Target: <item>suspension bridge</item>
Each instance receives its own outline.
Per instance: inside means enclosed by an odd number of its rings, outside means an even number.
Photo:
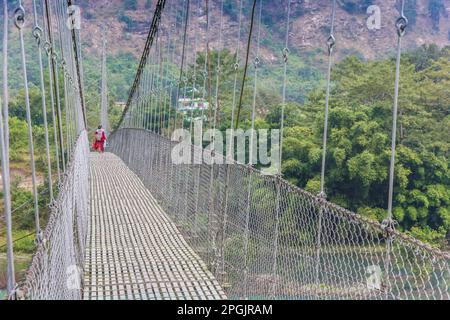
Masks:
[[[302,190],[283,179],[280,171],[273,175],[264,174],[251,165],[252,150],[249,163],[240,163],[195,144],[188,145],[194,156],[193,164],[174,164],[171,152],[178,143],[170,138],[178,128],[192,130],[193,112],[178,112],[178,100],[201,91],[210,108],[202,111],[203,129],[214,129],[220,126],[219,82],[222,64],[220,50],[225,47],[223,36],[223,1],[220,1],[220,21],[211,22],[209,0],[158,0],[142,56],[123,115],[114,131],[109,128],[106,77],[106,41],[103,40],[101,120],[109,134],[107,153],[99,154],[89,152],[80,30],[68,27],[67,22],[72,20],[74,0],[34,0],[11,8],[7,0],[3,3],[2,90],[2,110],[0,120],[3,198],[7,245],[7,290],[9,299],[445,299],[450,299],[450,255],[397,230],[392,214],[401,46],[409,22],[402,11],[396,23],[397,51],[396,79],[394,84],[392,148],[389,190],[385,193],[390,202],[386,218],[382,223],[359,215],[326,200],[326,163],[331,74],[335,45],[336,1],[330,1],[330,33],[327,40],[328,60],[320,195],[315,195]],[[14,246],[11,200],[9,113],[9,44],[13,36],[20,45],[21,75],[13,75],[22,81],[29,140],[29,159],[31,168],[36,247],[31,263],[23,279],[15,279]],[[245,19],[241,0],[237,30],[232,116],[229,128],[239,129],[244,91],[249,73],[253,72],[251,128],[255,129],[257,83],[260,66],[261,20],[264,0],[254,0],[250,16]],[[30,103],[27,34],[34,37],[33,50],[37,55],[39,74],[37,81],[44,118],[46,174],[50,197],[48,222],[42,223],[37,182],[32,117]],[[281,68],[283,72],[281,131],[283,137],[291,24],[291,1],[286,1],[286,35]],[[203,33],[195,32],[192,21],[202,15],[206,16]],[[204,66],[200,70],[195,63],[201,50],[205,52]],[[203,163],[202,156],[208,152],[217,160],[211,164]],[[220,53],[213,66],[210,54],[213,47]],[[187,69],[190,62],[195,66],[188,80]],[[238,69],[244,67],[242,80]],[[187,91],[188,87],[204,89]]]

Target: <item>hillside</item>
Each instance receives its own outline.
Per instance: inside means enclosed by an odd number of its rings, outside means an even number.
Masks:
[[[135,73],[136,66],[144,45],[156,0],[79,0],[82,11],[82,39],[85,56],[86,81],[89,88],[98,87],[100,74],[97,68],[100,61],[102,32],[104,29],[108,42],[108,77],[111,100],[125,100]],[[336,24],[336,56],[339,61],[347,56],[354,55],[367,59],[381,58],[392,53],[396,45],[395,21],[398,16],[395,0],[338,0]],[[292,25],[290,35],[290,48],[296,58],[291,60],[291,72],[304,81],[290,95],[290,100],[303,101],[309,91],[318,84],[323,75],[325,65],[323,61],[326,47],[325,41],[329,30],[331,1],[327,0],[292,0]],[[441,48],[450,44],[450,0],[408,0],[407,5],[407,14],[411,23],[404,41],[404,47],[408,49],[416,48],[424,44],[436,44]],[[279,1],[286,7],[286,0],[265,1],[262,14],[263,29],[262,27],[261,55],[263,68],[269,69],[278,66],[282,60],[281,49],[283,49],[286,12],[279,10]],[[224,0],[224,45],[232,51],[236,46],[239,0]],[[196,10],[200,14],[191,19],[190,40],[192,51],[193,35],[200,37],[199,43],[204,44],[206,18],[203,1],[191,1],[191,5],[202,6]],[[381,12],[381,30],[370,31],[365,23],[370,15],[365,12],[370,4],[379,5]],[[220,1],[210,1],[211,26],[212,34],[218,34],[220,22]],[[244,0],[244,29],[248,29],[248,19],[252,1]],[[218,36],[211,39],[213,48],[218,46]],[[98,97],[93,92],[92,105],[98,105]],[[180,13],[184,4],[180,0],[177,4]],[[167,32],[168,28],[163,22],[163,32]],[[170,10],[172,4],[170,1],[166,10]],[[241,41],[243,47],[246,40],[244,36]],[[270,80],[273,71],[268,71]],[[198,51],[205,49],[199,46]]]
[[[78,2],[82,6],[84,43],[88,54],[99,54],[101,39],[101,30],[105,27],[108,40],[112,44],[109,49],[112,54],[120,52],[129,52],[138,57],[141,52],[152,16],[154,7],[156,1],[140,0],[83,0]],[[374,58],[392,52],[396,41],[395,36],[394,23],[398,13],[395,0],[339,0],[336,23],[337,52],[342,56],[352,53],[357,53],[367,58]],[[411,23],[405,42],[406,47],[413,48],[426,44],[434,43],[443,46],[450,44],[450,0],[409,0],[407,4],[407,15]],[[331,0],[293,0],[292,5],[293,22],[290,36],[291,46],[296,49],[305,51],[323,47],[329,27]],[[275,43],[281,43],[285,20],[285,12],[279,9],[281,1],[286,8],[286,0],[264,2],[263,22],[272,32],[263,32],[263,38],[270,38]],[[225,11],[224,30],[224,39],[226,44],[235,45],[239,0],[224,0]],[[367,28],[366,23],[369,16],[366,12],[368,4],[378,5],[381,10],[381,30],[371,31]],[[214,29],[218,28],[220,17],[220,1],[211,1],[211,19]],[[204,27],[205,13],[202,7],[200,16],[193,20],[196,30]],[[266,59],[271,60],[276,59],[277,52],[265,52]],[[250,12],[251,1],[245,0],[244,13]],[[270,49],[266,43],[265,48]]]

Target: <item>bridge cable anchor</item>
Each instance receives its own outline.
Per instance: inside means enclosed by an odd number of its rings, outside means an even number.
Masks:
[[[326,201],[327,197],[326,193],[323,191],[321,191],[317,196],[321,202],[322,202]]]
[[[41,44],[41,40],[43,33],[43,29],[41,27],[37,26],[36,25],[33,29],[32,33],[39,47]]]
[[[405,35],[407,27],[409,23],[409,22],[407,18],[403,13],[402,16],[398,18],[395,24],[397,29],[397,32],[399,37],[403,37]]]
[[[23,6],[21,4],[14,12],[14,22],[17,28],[20,30],[24,27],[25,23],[25,10]]]
[[[381,228],[386,232],[389,237],[392,237],[393,232],[397,229],[396,228],[395,226],[399,223],[398,222],[391,218],[387,218],[383,220],[381,224]]]
[[[39,230],[36,234],[35,243],[36,245],[45,244],[43,231],[41,230]]]
[[[331,56],[331,54],[333,51],[336,44],[336,39],[333,34],[330,34],[330,35],[327,40],[328,52]]]
[[[283,59],[286,64],[288,62],[290,50],[286,47],[282,50]]]
[[[259,57],[255,57],[254,61],[254,65],[255,69],[259,67],[261,62],[260,58]]]

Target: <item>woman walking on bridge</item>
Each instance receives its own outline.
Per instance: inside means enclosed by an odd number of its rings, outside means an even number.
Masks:
[[[97,130],[95,131],[94,136],[93,148],[94,150],[99,152],[102,153],[104,152],[104,144],[107,139],[106,136],[104,129],[103,130],[102,125],[99,125]]]

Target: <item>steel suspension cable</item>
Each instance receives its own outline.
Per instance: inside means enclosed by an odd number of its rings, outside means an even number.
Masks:
[[[146,65],[144,73],[146,75],[145,82],[145,110],[146,108],[145,115],[145,128],[150,131],[151,121],[150,115],[151,101],[151,87],[153,79],[153,74],[151,71],[151,66]]]
[[[71,60],[69,56],[69,50],[67,50],[67,38],[64,32],[65,30],[65,19],[63,5],[61,0],[57,0],[55,4],[57,15],[56,15],[58,23],[59,37],[61,44],[61,53],[63,58],[62,69],[63,67],[64,85],[65,108],[66,122],[66,132],[68,139],[69,145],[68,143],[69,148],[68,149],[69,153],[68,157],[69,161],[74,148],[74,133],[72,117],[71,99],[69,99],[70,95],[69,78],[68,76],[71,65]]]
[[[205,0],[206,5],[205,6],[206,11],[205,13],[207,18],[206,21],[205,31],[206,43],[205,50],[204,65],[203,73],[202,71],[203,77],[202,99],[204,100],[207,99],[208,103],[208,109],[210,110],[211,106],[209,97],[207,97],[208,92],[209,92],[207,88],[208,86],[208,80],[209,76],[208,67],[208,57],[209,35],[209,26],[208,11],[208,7],[207,0]],[[202,129],[201,135],[203,138],[204,116],[204,111],[202,108],[201,115],[201,126],[202,124],[201,131]]]
[[[151,119],[150,129],[152,132],[156,132],[156,125],[155,121],[156,113],[156,105],[157,103],[155,99],[155,93],[157,85],[157,62],[156,64],[158,46],[160,45],[159,38],[159,29],[155,36],[155,42],[153,48],[151,48],[150,53],[149,60],[150,58],[151,78],[150,91],[149,95],[150,101],[150,115],[151,113],[150,121]]]
[[[168,78],[170,78],[170,63],[171,51],[175,51],[171,44],[172,38],[171,36],[172,32],[171,27],[172,27],[172,23],[171,19],[173,14],[174,8],[171,4],[170,9],[168,16],[169,23],[168,21],[167,36],[167,44],[165,60],[165,87],[169,86],[169,92],[164,95],[164,115],[165,123],[163,129],[167,130],[167,137],[170,138],[170,123],[171,107],[172,107],[171,103],[171,99],[172,81]],[[169,94],[170,96],[168,108],[168,111],[166,112],[167,100],[167,95]],[[167,118],[165,113],[168,113]],[[167,124],[167,128],[166,127]]]
[[[6,232],[6,242],[7,250],[6,254],[7,264],[7,293],[10,298],[11,297],[16,286],[14,260],[12,228],[10,180],[9,171],[9,126],[8,122],[9,118],[8,111],[9,100],[8,83],[8,7],[7,0],[3,0],[3,16],[4,18],[3,29],[2,72],[2,80],[3,84],[2,97],[2,110],[0,113],[0,130],[1,164],[2,180],[3,188],[4,216]]]
[[[216,233],[212,225],[211,216],[214,216],[214,199],[215,199],[213,190],[214,186],[214,168],[216,153],[216,137],[217,115],[219,107],[219,89],[221,66],[221,53],[222,47],[223,25],[223,6],[224,2],[221,0],[220,15],[219,40],[217,55],[216,77],[215,92],[215,99],[213,116],[212,123],[210,119],[210,124],[211,134],[210,139],[212,143],[212,147],[209,151],[211,154],[210,177],[209,200],[208,221],[208,225],[209,235],[210,241],[208,241],[208,253],[212,248],[212,252],[216,252],[216,240],[214,236]],[[216,265],[216,262],[211,261],[211,257],[212,256],[208,255],[209,261],[208,260],[209,265]],[[214,106],[210,105],[210,109]],[[217,256],[216,254],[214,258]]]
[[[282,158],[284,127],[286,100],[287,72],[289,49],[289,36],[291,13],[291,1],[288,0],[286,27],[285,40],[285,46],[282,52],[284,64],[283,69],[282,101],[281,111],[280,126],[279,156],[277,173],[279,178],[276,187],[276,208],[274,244],[273,256],[272,271],[273,278],[272,285],[272,297],[275,298],[276,288],[276,279],[278,271],[278,257],[279,235],[281,208],[281,188],[282,166]]]
[[[395,223],[392,212],[395,172],[396,148],[398,111],[399,99],[400,74],[402,45],[402,39],[405,35],[408,24],[408,20],[405,14],[405,0],[401,1],[400,17],[396,20],[397,38],[397,50],[395,70],[394,98],[392,111],[393,113],[391,139],[391,153],[389,173],[388,207],[387,216],[381,225],[387,230],[386,249],[385,263],[386,295],[387,299],[391,293],[390,277],[389,276],[391,269],[391,257],[393,242],[393,237],[390,233],[395,230]]]
[[[158,0],[156,7],[155,12],[153,16],[151,25],[143,52],[136,75],[135,79],[130,91],[126,106],[118,123],[117,128],[121,127],[122,122],[127,114],[132,102],[134,98],[135,93],[139,85],[141,76],[148,59],[147,59],[150,52],[150,49],[153,43],[155,34],[159,26],[161,15],[166,3],[166,0]]]
[[[86,108],[84,96],[83,77],[83,68],[81,54],[81,44],[78,40],[75,28],[72,28],[71,31],[74,58],[76,73],[73,74],[77,79],[79,98],[80,98],[81,110],[83,119],[84,129],[88,128],[87,127]],[[72,6],[74,1],[71,0],[67,0],[68,7]],[[79,39],[79,32],[78,37]]]
[[[158,106],[157,95],[159,81],[158,68],[158,55],[159,49],[161,45],[160,33],[159,28],[156,34],[155,39],[155,43],[153,52],[153,56],[151,56],[152,62],[151,66],[152,68],[152,79],[150,92],[151,110],[151,131],[157,133],[157,110]]]
[[[213,127],[213,131],[217,130],[216,129],[217,121],[217,117],[219,109],[219,93],[220,75],[222,67],[221,66],[221,52],[223,49],[223,10],[224,2],[225,1],[221,0],[220,19],[220,20],[219,43],[217,55],[216,79],[215,90],[215,105],[214,112]],[[213,148],[214,150],[215,143],[215,139],[213,139]]]
[[[55,146],[55,156],[57,172],[58,182],[60,185],[61,181],[60,159],[59,156],[59,147],[57,129],[57,121],[55,113],[55,103],[53,77],[53,67],[51,51],[52,51],[51,47],[52,45],[49,39],[49,28],[47,24],[47,20],[45,18],[45,12],[44,1],[40,0],[40,2],[43,12],[44,17],[43,22],[45,38],[45,42],[44,47],[47,57],[48,70],[49,80],[49,87],[51,110],[52,122],[54,142]]]
[[[237,113],[236,118],[235,129],[239,128],[240,117],[243,100],[246,78],[248,70],[249,57],[252,37],[253,33],[254,21],[257,0],[253,0],[250,23],[250,28],[247,41],[246,57],[245,61],[243,78],[242,81],[241,85],[239,101]]]
[[[176,100],[177,105],[179,101],[180,91],[181,87],[180,87],[183,80],[184,73],[185,55],[187,35],[187,29],[189,21],[189,14],[190,0],[185,0],[186,2],[186,7],[184,21],[184,29],[182,39],[183,39],[182,43],[181,62],[180,70],[179,75],[178,82]],[[176,107],[175,118],[175,124],[174,128],[176,129],[177,127],[177,123],[178,107]]]
[[[193,23],[192,25],[194,36],[194,42],[193,61],[193,65],[192,86],[192,90],[191,99],[194,104],[195,102],[195,94],[197,82],[197,61],[198,39],[198,34],[195,30],[195,26]],[[190,126],[189,131],[192,136],[193,130],[193,123],[194,109],[192,106],[190,116]],[[200,5],[200,1],[198,1],[198,10]],[[193,17],[196,17],[195,13]]]
[[[61,12],[57,1],[52,3],[54,7],[52,11],[56,14],[56,25],[58,36],[57,44],[59,44],[60,54],[60,61],[59,66],[62,72],[64,104],[65,125],[66,155],[66,161],[68,164],[72,149],[72,140],[70,136],[70,125],[68,107],[67,83],[66,72],[66,63],[64,46],[62,32],[62,28],[60,16]]]
[[[138,107],[140,103],[142,94],[141,89],[143,79],[141,78],[136,90],[135,96],[132,103],[130,112],[132,116],[132,128],[137,128],[138,126],[138,117],[139,119]],[[143,74],[140,76],[142,77],[145,75]]]
[[[51,163],[50,150],[49,137],[47,117],[46,95],[44,77],[44,71],[41,45],[42,41],[43,29],[39,25],[37,13],[37,7],[36,0],[33,0],[33,17],[34,23],[33,34],[36,40],[38,49],[39,70],[40,74],[40,80],[41,98],[44,128],[44,136],[46,149],[47,169],[49,189],[50,200],[52,201],[54,197],[53,194],[52,169]]]
[[[143,128],[144,114],[144,106],[146,97],[145,94],[145,83],[146,79],[145,68],[143,74],[143,78],[139,86],[138,93],[138,98],[136,104],[136,127],[139,128]]]
[[[24,35],[23,29],[25,22],[25,10],[22,4],[22,0],[18,0],[18,7],[15,11],[15,24],[18,29],[19,33],[20,50],[21,54],[22,71],[24,86],[25,103],[28,132],[29,151],[30,157],[30,163],[32,174],[32,189],[34,201],[35,219],[35,223],[36,241],[39,242],[42,240],[42,236],[41,232],[37,186],[36,173],[36,169],[34,151],[33,130],[32,126],[30,101],[29,97],[28,76],[26,62]]]
[[[61,55],[62,61],[61,65],[63,74],[64,86],[64,110],[66,121],[66,133],[67,139],[68,153],[67,158],[69,162],[74,149],[75,138],[74,128],[73,113],[72,115],[73,109],[71,105],[71,99],[69,99],[70,95],[69,71],[71,67],[70,50],[68,50],[68,46],[67,42],[68,38],[64,32],[66,30],[65,21],[63,21],[63,16],[65,19],[65,11],[64,11],[62,2],[63,1],[59,0],[54,3],[55,7],[56,16],[58,25],[58,32],[61,51]]]
[[[332,61],[333,52],[336,42],[334,35],[334,30],[336,11],[336,0],[333,0],[333,5],[331,23],[331,27],[330,34],[327,40],[328,52],[328,66],[326,84],[326,91],[325,114],[324,125],[322,158],[321,173],[320,196],[326,199],[325,190],[325,175],[326,163],[327,145],[328,129],[329,107],[330,94],[331,84],[331,75]]]
[[[397,19],[396,24],[398,38],[397,41],[397,55],[396,60],[395,83],[394,95],[393,114],[392,130],[391,143],[391,155],[389,175],[388,209],[388,219],[392,220],[392,215],[393,191],[394,187],[395,163],[396,143],[397,124],[398,112],[399,89],[400,75],[401,58],[402,47],[402,39],[406,32],[406,29],[408,25],[408,20],[405,15],[404,10],[405,4],[405,0],[402,0],[401,7],[401,16]]]
[[[102,56],[101,75],[102,73],[101,80],[101,121],[100,121],[104,128],[109,135],[110,129],[108,115],[108,108],[107,75],[106,52],[106,35],[104,29],[102,37]]]
[[[195,237],[198,238],[199,226],[199,221],[198,216],[200,201],[200,189],[201,169],[201,165],[198,165],[196,178],[198,182],[195,194],[196,194],[195,201],[195,210],[193,231]],[[207,88],[208,66],[208,53],[209,31],[209,21],[207,17],[207,21],[205,30],[206,44],[206,49],[203,70],[202,75],[203,73],[202,100],[204,101],[206,97],[207,91],[206,86]],[[194,164],[201,164],[203,160],[203,147],[202,142],[203,138],[204,116],[204,107],[201,110],[201,117],[200,121],[201,125],[199,136],[200,138],[198,142],[194,136],[194,143],[196,151],[200,149],[201,151],[200,159],[197,160],[194,154]],[[201,12],[201,4],[202,0],[198,0],[198,5],[199,15]],[[208,12],[209,8],[207,3],[205,1],[206,16],[208,17],[209,13]],[[210,108],[210,105],[207,106]],[[199,163],[195,162],[198,161]]]
[[[143,86],[144,94],[144,120],[143,118],[144,124],[144,129],[147,129],[149,124],[148,125],[149,120],[150,120],[148,115],[149,103],[149,97],[151,93],[149,92],[150,88],[150,73],[148,68],[147,65],[144,71],[144,82]]]
[[[236,47],[234,71],[234,79],[233,94],[232,107],[230,125],[230,134],[228,154],[233,157],[234,151],[234,147],[233,128],[235,114],[237,103],[237,87],[239,71],[240,56],[241,36],[242,32],[243,8],[243,0],[240,0],[239,18],[238,29],[238,36],[236,42]]]
[[[186,102],[188,83],[187,71],[186,71],[183,76],[181,81],[183,84],[183,91],[182,96],[183,96],[182,100]],[[185,120],[187,113],[185,110],[182,110],[181,129],[184,129]],[[190,39],[191,38],[187,37],[186,42],[186,47],[189,48],[190,44]],[[187,20],[189,20],[189,17],[190,13],[188,10],[186,13]],[[187,60],[188,60],[189,56],[187,52],[184,59]],[[185,62],[187,65],[187,61]]]
[[[183,216],[182,218],[186,219],[188,212],[188,200],[189,190],[190,170],[189,166],[185,166],[184,168],[184,191],[183,189],[184,195],[184,205]],[[182,78],[183,86],[183,102],[187,102],[188,73],[187,69]],[[185,27],[185,31],[189,29],[192,25],[190,15],[190,2],[186,9],[186,21],[189,23]],[[183,116],[182,118],[181,129],[185,130],[184,129],[184,124],[189,111],[183,108],[182,112]],[[190,37],[183,38],[183,46],[189,49],[191,42]],[[186,52],[185,61],[186,65],[188,65],[190,56]]]
[[[223,210],[222,231],[222,235],[220,252],[221,262],[221,270],[220,274],[222,277],[221,281],[224,282],[225,268],[225,248],[226,228],[228,219],[229,199],[229,190],[230,176],[231,172],[229,165],[233,164],[234,152],[234,134],[233,132],[234,116],[236,105],[236,98],[237,82],[239,70],[240,54],[240,45],[242,29],[242,22],[243,0],[240,0],[239,12],[238,35],[236,42],[236,46],[234,70],[234,75],[233,96],[230,126],[229,130],[230,132],[228,140],[226,142],[227,147],[226,156],[226,170],[225,193],[225,201]]]
[[[160,33],[159,53],[158,54],[158,64],[157,64],[159,69],[158,73],[159,77],[159,88],[157,92],[157,105],[158,109],[157,111],[158,127],[157,134],[161,134],[162,118],[162,98],[161,94],[163,91],[163,87],[164,79],[162,58],[163,52],[163,37]]]
[[[257,86],[258,76],[258,70],[260,62],[259,54],[260,46],[261,27],[262,19],[262,12],[263,0],[260,0],[259,11],[258,26],[258,30],[256,48],[256,55],[254,61],[254,86],[253,99],[251,119],[251,128],[249,148],[249,160],[248,164],[249,178],[247,189],[247,200],[246,215],[244,235],[244,250],[245,254],[244,265],[244,297],[248,299],[248,275],[249,271],[248,262],[249,243],[250,221],[250,215],[252,192],[253,176],[251,173],[251,166],[255,163],[253,158],[254,154],[255,134],[254,129],[256,109]]]
[[[58,123],[59,149],[61,158],[62,166],[62,171],[65,172],[66,170],[65,152],[64,143],[63,132],[62,119],[61,106],[60,87],[59,78],[58,61],[58,57],[56,51],[56,42],[54,42],[53,34],[54,34],[52,19],[52,12],[51,5],[48,0],[44,0],[45,2],[45,17],[47,28],[48,37],[51,60],[52,81],[54,86],[54,90],[56,101],[56,117]]]
[[[198,36],[194,26],[195,39],[194,40],[194,67],[192,79],[192,102],[194,102],[197,83],[197,60],[198,40]],[[196,189],[197,187],[196,193],[197,197],[194,206],[194,222],[193,229],[194,237],[198,237],[197,231],[198,225],[198,196],[200,189],[200,176],[201,168],[199,165],[197,168],[196,180],[197,178]],[[191,137],[191,142],[192,144],[193,126],[194,109],[193,106],[191,110],[189,130]],[[196,8],[197,13],[194,17],[199,16],[201,12],[201,0],[198,0]],[[193,142],[195,147],[194,152],[197,152],[197,148],[201,148],[203,146],[197,144],[198,142],[194,135]],[[203,137],[203,107],[201,112],[202,116],[201,120],[202,126],[202,130],[200,133],[201,137]],[[194,154],[194,165],[197,164],[196,159],[196,154]]]
[[[211,73],[211,64],[210,43],[210,36],[209,38],[210,25],[209,0],[205,0],[206,28],[206,55],[205,59],[207,68],[207,83],[206,81],[207,87],[207,96],[209,107],[209,113],[208,122],[211,123],[212,113],[211,87],[212,76]]]
[[[260,0],[259,16],[258,23],[258,28],[256,48],[256,55],[254,61],[254,80],[253,97],[251,119],[251,129],[250,142],[249,163],[250,167],[256,163],[256,159],[254,159],[255,154],[254,153],[255,149],[254,146],[256,142],[254,141],[255,137],[255,131],[254,133],[255,127],[256,107],[258,88],[257,89],[258,81],[258,75],[259,67],[261,62],[259,57],[260,51],[261,26],[262,10],[262,6],[263,0]]]
[[[187,52],[185,55],[186,48],[190,48],[189,47],[191,43],[190,39],[187,35],[187,31],[192,23],[188,23],[191,21],[190,16],[190,4],[189,0],[186,5],[185,20],[186,23],[184,27],[185,34],[183,38],[183,54],[182,58],[181,69],[183,73],[181,80],[183,83],[183,102],[186,102],[187,92],[187,86],[188,80],[187,75],[187,71],[188,70],[184,71],[184,66],[189,59]],[[189,170],[185,170],[184,193],[185,194],[184,201],[184,209],[183,213],[185,218],[187,217],[188,203],[189,181]],[[182,111],[183,116],[181,122],[181,129],[184,129],[185,118],[187,114],[187,111],[183,110]]]
[[[179,74],[178,77],[174,74],[173,77],[175,93],[174,110],[173,131],[175,131],[177,127],[178,107],[179,89],[180,83],[179,78]],[[172,61],[175,65],[175,56],[177,52],[177,47],[179,39],[178,37],[175,37],[174,44],[174,49],[172,59]],[[175,7],[175,33],[177,34],[179,33],[178,26],[178,9],[179,8]],[[180,24],[182,24],[184,19],[183,18],[183,12],[185,11],[182,11],[181,20]]]
[[[314,274],[315,282],[315,290],[319,290],[320,283],[320,260],[322,245],[322,233],[323,213],[324,209],[321,203],[326,200],[325,187],[325,172],[327,148],[328,123],[329,111],[330,90],[331,84],[332,55],[336,41],[334,35],[334,28],[336,12],[336,0],[334,0],[332,10],[331,25],[330,34],[327,40],[328,52],[328,64],[326,88],[325,116],[324,125],[322,158],[321,175],[321,183],[319,197],[320,202],[318,210],[318,219],[316,231],[316,240],[315,275]]]
[[[3,84],[3,91],[4,97],[3,101],[2,108],[4,123],[4,140],[7,156],[8,161],[6,161],[7,166],[9,166],[9,117],[9,108],[8,104],[9,100],[8,77],[8,45],[9,47],[8,38],[8,28],[9,24],[8,13],[8,7],[7,0],[4,0],[3,11],[4,9],[4,21],[3,26],[4,32],[2,42],[3,40],[3,66],[2,70]],[[9,173],[9,167],[8,168]]]
[[[173,123],[172,134],[176,129],[176,124],[178,108],[178,101],[176,100],[172,102],[173,96],[177,100],[178,93],[179,83],[177,83],[177,76],[174,72],[171,77],[170,94],[169,110],[168,127],[168,138],[171,139],[171,115],[172,107],[174,112],[173,119]],[[175,56],[177,51],[178,37],[178,5],[177,7],[178,1],[174,0],[174,4],[170,7],[173,8],[173,15],[169,15],[169,19],[173,18],[173,25],[175,34],[172,38],[171,36],[173,49],[172,51],[171,62],[175,65]],[[171,160],[171,157],[167,157],[165,162],[169,165],[168,174],[170,178],[176,175],[176,169]],[[168,187],[169,189],[169,194],[172,195],[175,188],[176,188],[175,184],[171,182]],[[174,94],[174,89],[176,91]]]
[[[172,102],[175,85],[177,88],[178,86],[176,83],[175,75],[171,75],[172,80],[170,80],[170,100],[169,105],[168,130],[168,136],[170,139],[171,133],[171,120],[172,114],[171,116],[172,109],[173,107],[175,115],[173,115],[174,119],[173,123],[174,123],[173,131],[174,129],[175,131],[175,121],[176,123],[175,117],[177,110],[177,101],[175,101],[175,103]],[[174,4],[170,7],[173,8],[173,17],[174,33],[177,34],[177,23],[178,19],[177,10],[176,4]],[[175,36],[174,36],[172,42],[172,49],[171,62],[173,63],[175,62],[175,58],[177,41],[177,37]],[[168,68],[169,70],[169,65]]]
[[[143,74],[147,77],[145,78],[146,104],[146,110],[147,126],[148,130],[152,131],[153,121],[152,116],[153,118],[153,109],[152,111],[153,104],[152,95],[154,76],[153,64],[154,64],[153,58],[154,54],[152,51],[152,47],[148,59],[149,59],[148,63],[145,67]],[[157,42],[156,43],[156,39],[153,46],[155,46]]]
[[[283,50],[283,75],[282,98],[282,103],[280,123],[280,144],[279,161],[278,163],[279,167],[278,174],[281,175],[282,173],[281,166],[282,162],[284,131],[285,114],[286,102],[287,76],[287,72],[289,53],[289,37],[291,14],[291,0],[288,0],[287,16],[286,25],[285,42],[285,46]]]
[[[143,79],[140,88],[140,92],[143,92],[139,94],[140,98],[140,112],[139,127],[141,128],[145,128],[147,115],[147,104],[149,92],[148,91],[148,76],[147,67],[146,67],[143,72]]]
[[[157,82],[156,77],[157,77],[156,70],[157,66],[156,62],[157,50],[159,43],[159,32],[156,32],[154,50],[153,55],[154,56],[150,55],[150,61],[154,61],[150,64],[152,74],[151,78],[150,93],[150,121],[151,119],[150,129],[153,133],[155,130],[155,123],[154,119],[155,117],[154,113],[154,109],[156,109],[155,104],[156,104],[154,100],[154,93]],[[156,115],[156,110],[155,113]]]
[[[135,115],[135,126],[136,128],[140,128],[142,127],[143,119],[143,105],[145,97],[144,89],[145,77],[145,72],[143,72],[143,78],[139,84],[139,86],[137,92],[137,99],[135,107],[136,108]]]

